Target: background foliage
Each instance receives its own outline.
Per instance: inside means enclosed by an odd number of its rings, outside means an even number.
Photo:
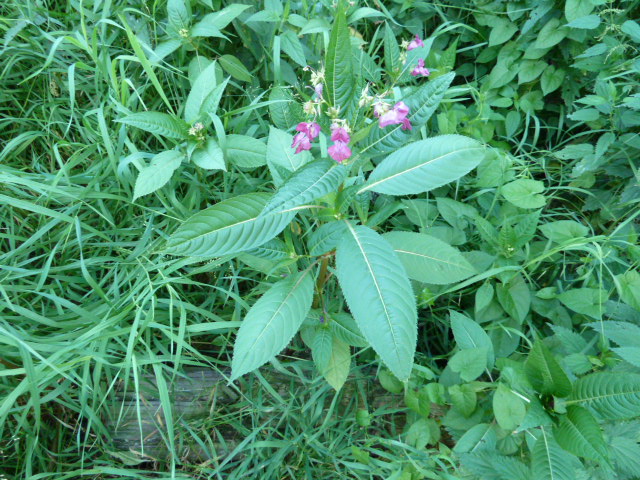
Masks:
[[[339,38],[334,7],[329,1],[173,1],[9,1],[0,6],[0,96],[0,472],[8,478],[347,478],[422,479],[637,478],[640,467],[640,250],[638,246],[640,122],[640,11],[637,1],[552,0],[435,2],[415,1],[356,2],[347,9]],[[424,37],[429,89],[441,88],[443,100],[410,139],[399,130],[392,142],[377,141],[378,130],[362,133],[362,149],[370,148],[374,163],[361,165],[363,176],[406,141],[459,134],[491,147],[491,154],[461,180],[401,198],[388,190],[344,199],[364,187],[358,183],[330,202],[343,214],[382,236],[395,250],[422,249],[456,262],[456,269],[426,264],[413,271],[405,261],[416,299],[418,332],[414,368],[406,384],[398,381],[356,331],[339,328],[350,321],[336,317],[332,359],[350,371],[327,370],[322,348],[326,336],[311,315],[304,321],[316,331],[306,346],[304,329],[272,363],[234,382],[237,400],[194,422],[172,417],[167,384],[188,366],[208,366],[230,376],[234,340],[249,310],[267,290],[277,296],[283,272],[295,272],[308,258],[310,217],[261,220],[281,236],[248,252],[220,239],[215,258],[174,257],[165,253],[189,216],[226,199],[236,210],[259,211],[301,157],[285,156],[295,124],[306,119],[300,105],[311,97],[311,72],[302,69],[351,53],[362,70],[328,88],[330,98],[358,96],[365,82],[393,86],[392,96],[399,100],[416,85],[401,63],[402,40]],[[156,377],[163,406],[163,440],[173,454],[158,459],[116,450],[110,439],[121,403],[115,392],[124,387],[136,391],[144,374]],[[366,390],[376,382],[391,393],[389,402],[369,402]],[[271,368],[290,379],[289,389],[274,389],[267,377]],[[198,119],[204,123],[203,138],[189,144],[189,130]],[[198,84],[199,75],[209,69],[217,82]],[[330,47],[346,34],[352,50]],[[325,292],[339,307],[343,307],[338,289]],[[207,460],[189,457],[195,444]],[[226,446],[224,428],[239,441]]]

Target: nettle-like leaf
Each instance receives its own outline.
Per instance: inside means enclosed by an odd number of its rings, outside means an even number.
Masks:
[[[579,406],[569,406],[567,409],[567,414],[562,416],[558,427],[554,428],[553,432],[556,440],[561,447],[577,456],[594,460],[607,462],[608,454],[608,450],[598,423],[590,412],[584,408]]]
[[[356,347],[365,347],[369,345],[367,341],[362,334],[352,316],[346,313],[341,312],[333,315],[330,327],[335,337],[348,345]]]
[[[460,251],[439,239],[429,235],[411,232],[390,232],[383,235],[386,240],[392,245],[403,264],[410,279],[433,284],[446,284],[460,281],[478,273],[475,269],[462,255]]]
[[[576,476],[576,471],[580,465],[579,459],[562,449],[551,435],[543,429],[540,430],[540,436],[533,447],[531,464],[532,466],[532,478],[539,480],[575,480]]]
[[[532,480],[531,473],[528,467],[518,460],[516,458],[498,454],[494,448],[492,451],[485,449],[461,455],[461,461],[464,468],[470,472],[484,480]]]
[[[226,158],[230,163],[242,168],[251,169],[266,165],[267,146],[264,142],[255,138],[245,135],[231,134],[226,137],[225,148]]]
[[[303,205],[336,190],[346,178],[348,171],[346,167],[331,160],[318,160],[305,165],[294,173],[290,178],[285,181],[265,207],[263,214],[290,209]]]
[[[294,217],[295,212],[281,212],[268,215],[260,215],[270,198],[269,194],[257,193],[250,193],[226,200],[195,214],[184,222],[173,234],[168,240],[165,253],[182,256],[205,257],[218,256],[246,251],[259,246],[270,240],[283,230]]]
[[[417,315],[415,299],[409,280],[400,261],[391,246],[379,234],[367,227],[347,225],[348,229],[337,248],[336,262],[338,279],[348,305],[362,333],[395,376],[401,380],[407,380],[412,369],[417,337]]]
[[[403,100],[410,110],[407,117],[411,122],[414,130],[402,130],[401,125],[397,125],[380,128],[376,125],[371,130],[362,149],[361,153],[367,153],[373,156],[388,154],[395,151],[409,142],[429,119],[437,108],[454,78],[455,73],[449,73],[426,83],[420,87],[413,93],[409,95]]]
[[[322,225],[310,234],[307,241],[307,245],[310,255],[317,256],[322,255],[336,248],[340,240],[344,235],[347,230],[347,224],[343,221],[333,221]]]
[[[383,160],[370,175],[366,184],[358,193],[370,190],[376,192],[391,195],[402,195],[423,193],[457,180],[467,174],[482,161],[486,152],[486,147],[476,140],[459,135],[443,135],[412,143],[398,150]]]
[[[640,374],[632,373],[620,373],[598,372],[582,377],[575,383],[572,395],[565,401],[567,405],[580,405],[591,408],[600,418],[611,420],[622,420],[640,416]]]
[[[183,153],[176,150],[171,150],[160,153],[154,156],[149,165],[143,168],[137,177],[134,189],[134,200],[140,197],[151,193],[163,187],[170,179],[174,172],[180,165],[185,156]]]
[[[541,340],[537,340],[534,344],[525,363],[525,372],[531,384],[539,393],[552,395],[560,397],[565,397],[571,394],[572,387],[569,379],[564,371],[553,355]]]
[[[311,342],[312,357],[317,368],[322,372],[327,366],[331,357],[332,353],[333,336],[331,331],[325,327],[316,327]]]
[[[350,103],[354,97],[356,89],[355,86],[349,29],[348,29],[345,11],[341,1],[339,9],[335,16],[334,22],[326,55],[325,66],[326,97],[329,103],[335,107],[341,107],[343,112],[349,107]]]
[[[118,120],[118,122],[133,126],[142,130],[168,138],[179,139],[183,139],[187,137],[187,133],[189,126],[186,122],[167,114],[148,111],[150,112],[141,112],[132,114],[122,119]]]
[[[238,332],[234,347],[231,381],[261,366],[283,350],[297,332],[310,309],[313,296],[313,279],[309,269],[300,273],[288,277],[274,284],[253,306],[246,315]]]

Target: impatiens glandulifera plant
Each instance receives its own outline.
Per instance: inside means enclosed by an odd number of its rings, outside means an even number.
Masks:
[[[370,215],[372,203],[386,198],[424,193],[459,179],[476,167],[489,151],[481,142],[459,135],[444,135],[426,138],[425,124],[439,105],[454,77],[453,72],[428,80],[424,62],[429,50],[418,36],[405,46],[405,52],[391,61],[401,64],[386,84],[369,84],[351,42],[344,4],[337,9],[323,66],[311,70],[311,87],[300,93],[307,98],[302,108],[292,99],[279,102],[285,113],[278,118],[295,118],[293,105],[308,117],[286,126],[294,135],[272,126],[267,149],[267,164],[277,191],[273,193],[247,193],[220,202],[188,218],[169,238],[164,253],[196,260],[217,257],[228,259],[235,257],[265,273],[267,282],[275,280],[246,314],[236,337],[232,363],[232,380],[261,366],[282,351],[299,331],[319,371],[337,391],[345,381],[351,362],[351,347],[371,347],[399,381],[407,381],[412,372],[418,325],[418,314],[412,281],[442,284],[463,280],[478,273],[459,251],[431,236],[411,231],[391,231],[382,235],[376,228],[396,211],[385,207]],[[275,237],[284,232],[284,240]]]

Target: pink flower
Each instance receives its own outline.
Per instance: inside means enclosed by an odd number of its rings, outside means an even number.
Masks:
[[[340,127],[336,124],[332,124],[331,129],[332,134],[331,135],[331,140],[335,142],[340,141],[338,142],[349,143],[350,137],[346,129],[342,127]]]
[[[297,154],[305,150],[311,150],[311,142],[309,138],[305,132],[300,132],[294,136],[293,142],[290,148],[296,148],[295,153]]]
[[[410,42],[407,48],[408,51],[412,50],[419,47],[424,47],[424,44],[421,38],[416,34],[415,39]]]
[[[333,159],[339,163],[351,157],[352,153],[350,148],[346,142],[340,141],[339,140],[334,142],[334,144],[328,148],[328,152],[332,159]]]
[[[421,76],[425,77],[430,75],[430,71],[426,68],[425,67],[424,59],[420,58],[418,61],[418,65],[412,70],[411,75],[414,76]]]
[[[314,90],[318,98],[322,98],[323,92],[323,85],[321,82],[314,87]]]
[[[301,122],[296,126],[296,131],[304,133],[312,140],[318,137],[321,128],[318,123],[314,122]]]
[[[406,118],[409,112],[409,108],[404,102],[400,101],[401,102],[396,103],[392,110],[389,111],[380,117],[379,123],[380,129],[390,125],[401,124],[403,130],[412,130],[411,124],[408,118]]]

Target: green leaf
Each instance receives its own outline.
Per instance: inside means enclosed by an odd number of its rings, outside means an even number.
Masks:
[[[594,14],[581,17],[571,21],[566,26],[571,28],[580,29],[584,29],[589,30],[597,28],[601,22],[601,18],[597,15]]]
[[[180,165],[184,158],[184,154],[176,150],[171,150],[160,153],[154,156],[149,165],[141,170],[137,177],[134,189],[134,200],[140,197],[151,193],[157,190],[166,184],[170,179],[174,172]]]
[[[187,137],[188,124],[170,115],[158,112],[138,112],[117,121],[122,123],[136,127],[148,132],[169,138],[178,139],[183,139]]]
[[[388,23],[385,25],[384,40],[384,57],[386,70],[391,73],[398,71],[400,68],[400,50],[396,38],[390,25]]]
[[[493,344],[484,329],[474,321],[460,313],[450,310],[451,327],[457,344],[460,349],[468,349],[481,348],[486,350],[486,361],[482,368],[493,368],[495,358]]]
[[[546,200],[545,196],[541,194],[544,190],[544,182],[528,179],[518,179],[503,186],[501,192],[505,199],[514,205],[521,208],[528,209],[533,209],[540,208],[546,205]]]
[[[476,140],[459,135],[442,135],[425,140],[421,140],[410,144],[398,150],[383,160],[370,175],[366,184],[358,193],[370,190],[380,193],[391,195],[402,195],[426,192],[456,180],[467,174],[481,162],[487,149],[481,143]]]
[[[271,119],[275,126],[282,130],[286,130],[297,124],[304,119],[301,105],[295,100],[289,88],[280,87],[274,87],[269,96],[269,110]],[[305,151],[304,153],[311,154]]]
[[[621,31],[629,36],[635,43],[640,43],[640,25],[636,21],[632,20],[626,20],[621,27]]]
[[[516,458],[498,454],[494,449],[484,449],[471,453],[462,454],[461,459],[463,467],[483,480],[534,480],[528,467]]]
[[[566,0],[564,7],[565,16],[567,21],[571,22],[582,17],[589,15],[593,11],[595,3],[591,0]]]
[[[226,167],[224,159],[224,153],[217,143],[213,138],[208,138],[204,147],[196,149],[192,154],[191,158],[195,165],[205,169],[214,170],[222,170],[226,171]]]
[[[373,156],[391,153],[406,144],[416,136],[422,126],[424,126],[439,105],[455,76],[452,72],[425,83],[414,92],[403,99],[409,110],[407,117],[411,122],[413,130],[403,130],[401,125],[395,125],[382,128],[375,124],[363,145],[361,153],[367,152]]]
[[[558,243],[562,243],[577,238],[585,238],[589,233],[589,228],[573,220],[560,220],[558,221],[550,222],[540,226],[539,228],[543,235],[549,239]]]
[[[459,455],[465,453],[476,451],[489,450],[495,450],[497,441],[497,437],[494,426],[486,423],[482,423],[474,426],[463,434],[458,440],[452,450]]]
[[[205,15],[201,21],[220,30],[224,29],[227,25],[237,17],[245,10],[251,7],[251,5],[235,4],[230,4],[221,10],[216,12]]]
[[[231,381],[259,367],[276,356],[279,352],[283,350],[297,332],[310,309],[313,295],[314,283],[309,270],[290,276],[274,284],[253,306],[246,315],[238,332],[234,346]]]
[[[532,478],[536,480],[575,480],[576,476],[576,467],[580,465],[579,461],[572,455],[564,451],[551,436],[542,428],[541,435],[533,447],[531,463],[532,469]]]
[[[563,69],[556,69],[553,65],[548,65],[542,74],[541,79],[541,86],[543,94],[546,95],[554,91],[559,88],[562,84],[565,78],[566,74]]]
[[[600,289],[586,288],[578,288],[565,291],[557,296],[558,300],[575,312],[589,316],[595,319],[600,319],[604,310],[604,304],[608,296],[606,291]]]
[[[460,385],[454,385],[449,388],[449,393],[453,407],[459,411],[463,416],[468,417],[475,411],[477,403],[477,396],[475,391],[471,385],[465,384]]]
[[[466,382],[470,382],[478,378],[485,370],[487,363],[487,348],[471,348],[458,351],[448,362],[449,367],[455,372],[459,373],[462,380]]]
[[[640,374],[632,373],[620,373],[598,372],[582,377],[575,383],[573,393],[565,403],[569,405],[579,404],[590,408],[603,419],[612,420],[622,420],[640,416]]]
[[[631,270],[623,274],[616,276],[618,289],[621,299],[627,304],[636,310],[640,311],[640,273],[636,270]]]
[[[320,226],[310,234],[307,241],[307,245],[310,255],[315,256],[322,255],[336,248],[341,238],[343,237],[347,230],[346,222],[340,221],[333,221]]]
[[[513,432],[524,419],[526,414],[526,407],[523,399],[514,393],[505,384],[499,383],[497,389],[494,393],[493,400],[493,409],[496,420],[501,428],[509,432]]]
[[[541,49],[551,48],[561,42],[565,38],[569,31],[569,28],[561,26],[561,21],[557,18],[551,18],[544,26],[539,33],[534,47]]]
[[[274,179],[274,183],[278,186],[282,185],[285,179],[280,175],[278,167],[282,167],[289,172],[294,172],[299,169],[304,165],[310,162],[313,158],[309,151],[303,151],[297,154],[292,147],[293,136],[286,132],[271,126],[267,145],[266,156],[266,160]]]
[[[333,335],[329,329],[324,327],[318,327],[316,330],[311,343],[312,355],[315,364],[320,372],[324,371],[327,367],[331,358],[332,354]]]
[[[326,92],[325,97],[331,106],[338,107],[344,112],[348,109],[355,94],[355,83],[353,75],[354,70],[352,62],[352,56],[350,36],[343,4],[341,4],[335,16],[325,60],[325,88]]]
[[[604,337],[622,346],[627,346],[631,347],[640,346],[640,327],[632,323],[620,321],[606,321],[602,322],[594,322],[587,324],[592,328],[599,333],[603,333]]]
[[[554,428],[553,432],[556,440],[560,446],[569,452],[577,456],[595,460],[608,462],[608,450],[598,423],[589,411],[582,407],[578,406],[568,406],[566,415],[562,416],[558,427]]]
[[[167,5],[167,19],[170,27],[176,31],[183,29],[188,29],[191,22],[191,15],[190,2],[187,0],[168,0]]]
[[[401,263],[391,246],[378,234],[368,227],[347,225],[348,229],[338,246],[336,260],[337,276],[348,305],[361,331],[389,369],[401,380],[407,380],[412,369],[417,337],[417,315],[415,299],[411,286]]]
[[[307,61],[304,52],[303,47],[298,37],[294,32],[289,30],[281,36],[281,47],[284,52],[295,62],[299,65],[303,67],[307,67]]]
[[[496,286],[496,293],[499,303],[508,314],[520,323],[524,321],[529,311],[531,302],[531,296],[529,288],[526,282],[522,276],[518,274],[504,284],[500,284]]]
[[[552,395],[559,397],[566,397],[571,394],[572,388],[571,383],[565,372],[549,350],[541,340],[536,340],[533,347],[530,352],[525,363],[525,372],[530,383],[538,393]]]
[[[321,372],[326,381],[337,391],[341,389],[347,379],[350,368],[351,360],[351,354],[350,347],[345,343],[334,337],[333,339],[332,346],[331,355],[325,368]]]
[[[242,195],[223,201],[196,214],[188,219],[178,228],[168,240],[165,253],[181,256],[210,257],[241,252],[260,246],[270,240],[283,230],[294,217],[295,212],[286,212],[267,215],[259,215],[271,196],[261,193],[252,193]]]
[[[495,25],[492,29],[490,33],[489,40],[489,47],[498,45],[502,44],[506,42],[518,31],[517,25],[516,25],[505,18],[496,18]]]
[[[225,145],[226,157],[229,162],[242,168],[251,169],[266,165],[266,159],[267,147],[263,141],[248,136],[232,134],[227,136]]]
[[[527,83],[532,81],[538,78],[543,72],[546,69],[547,65],[544,61],[524,60],[521,65],[519,70],[518,77],[518,84]]]
[[[424,234],[409,232],[399,232],[395,231],[382,235],[393,247],[404,266],[410,279],[426,283],[437,284],[448,284],[463,280],[477,273],[475,269],[462,255],[457,249],[434,237]]]
[[[348,173],[348,168],[331,160],[318,160],[305,165],[298,170],[288,179],[283,184],[265,207],[263,214],[268,214],[273,212],[291,209],[308,203],[329,193],[336,191],[345,179]]]
[[[230,54],[226,54],[219,57],[219,62],[224,71],[228,73],[232,77],[240,81],[247,82],[252,82],[252,76],[243,63],[236,57]]]
[[[198,76],[194,82],[190,92],[185,103],[184,112],[184,118],[187,123],[192,123],[199,119],[201,108],[207,97],[216,89],[217,85],[215,72],[218,64],[214,61],[209,64]]]
[[[341,312],[332,315],[332,320],[330,326],[335,337],[345,343],[355,347],[367,347],[369,344],[362,334],[352,316],[346,313]]]

